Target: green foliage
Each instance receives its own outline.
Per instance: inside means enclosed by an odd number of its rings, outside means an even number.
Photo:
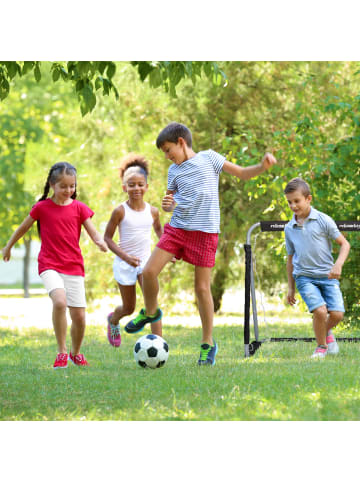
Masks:
[[[221,232],[214,274],[213,291],[215,306],[220,307],[223,290],[242,279],[243,253],[241,243],[245,241],[247,231],[251,225],[260,220],[289,219],[291,214],[283,194],[284,186],[293,177],[302,176],[311,184],[315,206],[337,219],[356,219],[359,211],[359,187],[357,183],[359,168],[359,76],[355,74],[356,63],[346,62],[232,62],[223,66],[227,76],[227,85],[225,89],[216,89],[210,84],[198,86],[196,98],[192,94],[192,86],[182,85],[182,118],[192,129],[196,150],[212,148],[225,155],[228,160],[246,166],[259,162],[267,149],[273,152],[279,163],[270,171],[257,178],[244,182],[222,174],[220,178]],[[282,283],[286,282],[284,237],[278,236],[258,239],[258,250],[261,255],[258,266],[263,289],[268,293],[279,290]]]
[[[37,83],[42,79],[43,64],[50,66],[51,78],[53,82],[64,81],[71,84],[77,96],[82,116],[93,111],[97,102],[97,92],[101,90],[102,96],[107,96],[112,92],[118,102],[120,97],[118,90],[113,81],[116,71],[117,63],[110,61],[86,61],[50,62],[42,63],[38,61],[31,62],[3,61],[0,65],[0,100],[4,100],[9,94],[11,87],[11,81],[17,76],[21,77],[32,71]],[[195,85],[196,77],[201,77],[202,71],[211,80],[218,85],[226,78],[225,74],[218,66],[216,62],[195,62],[191,61],[181,62],[175,61],[143,62],[131,62],[132,66],[137,67],[141,81],[149,77],[151,87],[158,87],[162,85],[172,96],[176,96],[176,88],[181,80],[189,76]]]
[[[46,157],[46,169],[50,168],[48,157],[51,151],[49,144],[54,145],[54,140],[59,129],[59,112],[55,112],[58,107],[63,111],[68,100],[66,92],[55,89],[44,90],[44,84],[49,80],[45,74],[36,86],[27,78],[23,78],[19,84],[19,90],[10,92],[7,102],[0,104],[0,127],[3,134],[0,139],[0,200],[2,208],[0,212],[0,244],[6,243],[12,233],[28,214],[37,197],[38,198],[47,176],[42,168],[40,181],[39,176],[39,165],[37,157],[33,159],[33,166],[30,162],[33,146],[38,146],[38,153],[42,148]],[[32,229],[28,236],[34,235],[36,230]],[[55,90],[58,95],[53,95]]]
[[[216,62],[202,61],[193,62],[191,61],[159,61],[155,62],[145,61],[133,61],[132,65],[137,67],[141,80],[149,79],[150,86],[155,87],[163,86],[166,92],[169,92],[171,96],[176,97],[176,88],[181,80],[186,77],[190,78],[194,86],[198,77],[205,73],[207,78],[217,85],[225,82],[226,78],[225,73],[221,70]]]
[[[0,129],[3,134],[0,139],[0,202],[2,207],[0,211],[0,242],[3,243],[9,238],[15,228],[24,218],[28,214],[28,209],[31,204],[32,196],[25,189],[25,163],[27,144],[28,140],[39,141],[42,135],[42,131],[40,127],[32,122],[32,118],[36,115],[34,108],[31,108],[31,114],[19,97],[11,111],[7,109],[2,111],[0,118]]]
[[[291,128],[281,132],[276,132],[276,146],[281,154],[291,160],[291,165],[284,170],[288,180],[296,176],[302,177],[310,184],[313,197],[313,205],[318,209],[328,214],[335,220],[359,220],[360,198],[359,194],[360,188],[359,178],[360,168],[360,131],[359,127],[360,87],[360,79],[354,64],[347,64],[342,72],[342,77],[334,70],[329,70],[325,73],[329,87],[320,94],[319,87],[324,78],[312,78],[312,89],[319,94],[317,98],[306,96],[303,101],[297,103],[298,120]],[[359,256],[359,243],[358,234],[343,233],[348,237],[352,247],[349,257],[344,267],[341,284],[346,306],[346,324],[358,325],[360,310],[358,301],[360,297],[357,268]],[[284,198],[274,202],[279,206],[286,206]],[[336,245],[334,253],[336,259],[338,250]],[[314,88],[315,81],[320,83]],[[279,263],[275,258],[274,263]]]
[[[96,104],[96,91],[102,88],[102,95],[108,95],[113,92],[117,100],[119,97],[118,91],[112,81],[116,68],[114,62],[102,61],[97,62],[83,61],[71,61],[67,62],[52,62],[50,68],[52,82],[56,82],[60,80],[71,83],[77,95],[81,112],[83,116],[92,111]],[[35,81],[39,83],[43,75],[42,72],[43,67],[41,62],[23,62],[10,61],[6,62],[0,62],[0,99],[4,100],[9,94],[11,86],[10,81],[17,76],[21,77],[29,72],[33,71]],[[46,67],[50,64],[47,61]]]

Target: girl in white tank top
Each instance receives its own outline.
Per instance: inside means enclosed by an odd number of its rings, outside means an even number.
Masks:
[[[151,211],[151,206],[145,202],[145,208],[140,211],[132,209],[128,203],[130,201],[126,201],[119,205],[124,207],[124,217],[118,226],[119,236],[119,247],[125,252],[140,259],[140,265],[147,261],[151,253],[151,231],[154,221]]]
[[[163,231],[160,221],[158,209],[145,202],[143,198],[148,188],[147,180],[148,172],[148,163],[142,156],[131,154],[124,160],[120,169],[120,173],[123,183],[123,191],[127,193],[128,199],[115,208],[106,227],[104,238],[110,250],[116,255],[113,266],[115,279],[118,284],[122,300],[122,305],[117,306],[113,312],[107,316],[108,328],[107,332],[109,343],[116,347],[120,347],[121,341],[119,322],[122,317],[133,314],[136,306],[136,281],[142,286],[142,271],[151,253],[151,232],[153,228],[159,240]],[[153,333],[161,335],[158,331],[157,323],[153,323],[152,328]],[[119,241],[117,245],[113,238],[117,229],[119,234]]]

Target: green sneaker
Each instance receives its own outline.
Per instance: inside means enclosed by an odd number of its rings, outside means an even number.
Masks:
[[[200,357],[198,361],[198,365],[215,365],[215,359],[218,349],[217,343],[214,340],[214,346],[207,344],[206,343],[201,345],[200,352]]]
[[[145,309],[141,309],[137,317],[126,324],[125,328],[124,328],[127,333],[136,333],[141,331],[147,323],[153,323],[158,321],[161,320],[163,314],[160,308],[158,308],[155,314],[151,316],[147,316],[145,313]]]

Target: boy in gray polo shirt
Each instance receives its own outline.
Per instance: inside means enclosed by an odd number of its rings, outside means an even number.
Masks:
[[[350,244],[340,232],[332,218],[310,206],[312,198],[309,186],[305,181],[299,178],[294,178],[287,185],[284,191],[290,208],[294,213],[292,219],[285,227],[285,239],[288,258],[287,262],[288,290],[287,300],[289,304],[294,305],[296,301],[295,296],[295,285],[309,310],[313,315],[313,325],[317,346],[311,358],[323,358],[328,354],[338,354],[339,348],[331,329],[337,325],[343,318],[345,309],[339,283],[342,267],[348,255],[350,248]],[[332,239],[341,247],[335,264],[332,256]]]

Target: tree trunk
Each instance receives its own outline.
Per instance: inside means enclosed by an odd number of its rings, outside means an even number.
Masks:
[[[216,271],[211,287],[214,304],[214,312],[216,313],[220,309],[223,295],[225,291],[226,282],[228,273],[227,274],[227,269],[221,269],[221,268]]]
[[[23,280],[24,298],[28,298],[30,297],[29,286],[29,272],[30,262],[31,242],[31,238],[24,238],[25,252],[24,260],[23,265]]]

